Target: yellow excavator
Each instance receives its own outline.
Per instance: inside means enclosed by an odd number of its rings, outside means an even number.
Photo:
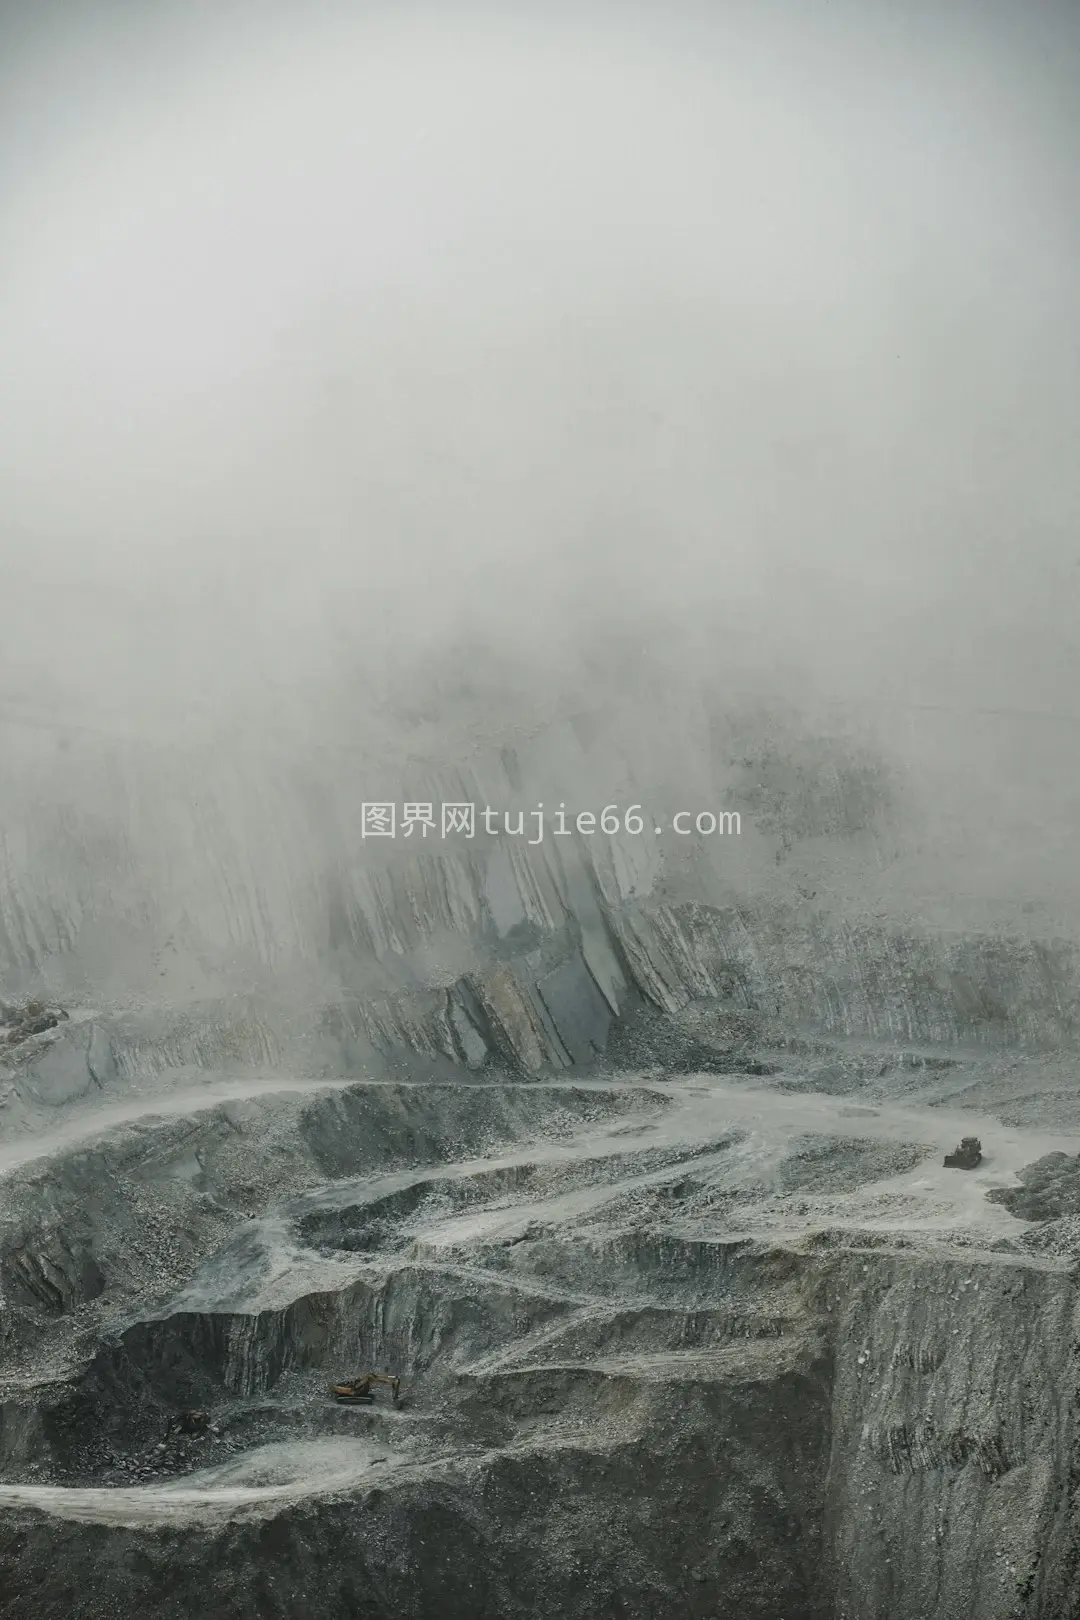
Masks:
[[[394,1405],[398,1405],[400,1385],[400,1377],[376,1372],[369,1372],[353,1380],[331,1386],[331,1392],[338,1404],[371,1404],[374,1400],[374,1386],[384,1384],[389,1386]]]

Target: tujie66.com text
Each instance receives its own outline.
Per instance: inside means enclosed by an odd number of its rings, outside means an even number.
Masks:
[[[599,813],[587,811],[567,812],[565,802],[546,814],[542,801],[532,810],[503,810],[466,803],[421,804],[405,802],[398,817],[396,803],[380,801],[362,803],[361,837],[427,837],[429,833],[438,838],[458,836],[471,839],[477,835],[523,837],[529,844],[541,844],[549,818],[553,836],[591,836],[599,832],[610,837],[618,834],[641,835],[649,826],[656,837],[668,831],[680,836],[740,835],[741,818],[738,812],[678,811],[668,822],[643,815],[643,805],[632,804],[623,811],[615,804],[606,805]]]

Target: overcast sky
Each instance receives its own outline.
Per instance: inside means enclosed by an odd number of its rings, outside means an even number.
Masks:
[[[450,668],[448,648],[503,692],[514,671],[541,708],[602,663],[608,626],[623,626],[621,656],[711,663],[731,678],[866,697],[1080,709],[1080,372],[1077,365],[1078,20],[1046,6],[860,5],[465,6],[387,5],[8,7],[0,52],[0,597],[5,605],[0,697],[110,724],[173,726],[184,716],[310,705],[342,725],[358,689],[432,690],[431,660]]]

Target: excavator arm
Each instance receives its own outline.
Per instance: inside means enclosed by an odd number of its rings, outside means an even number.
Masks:
[[[399,1397],[400,1380],[398,1376],[379,1373],[368,1373],[356,1379],[331,1386],[331,1393],[338,1402],[344,1404],[369,1403],[374,1400],[373,1387],[378,1384],[384,1384],[390,1386],[393,1403],[397,1405]]]

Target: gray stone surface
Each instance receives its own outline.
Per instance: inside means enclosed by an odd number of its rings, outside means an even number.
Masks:
[[[1065,1620],[1072,1612],[1071,1461],[1080,1097],[1075,1078],[1080,948],[1047,914],[954,900],[953,917],[898,900],[919,863],[895,831],[907,801],[893,776],[815,742],[731,768],[729,791],[762,824],[723,848],[634,839],[367,849],[322,809],[320,837],[280,782],[259,785],[279,837],[252,851],[211,778],[198,814],[204,861],[180,900],[171,859],[120,830],[131,887],[88,884],[47,947],[33,864],[9,868],[0,942],[6,997],[73,989],[70,1023],[4,1054],[0,1085],[0,1587],[12,1620],[114,1620],[118,1614],[295,1620],[317,1591],[329,1617],[416,1620],[737,1615],[754,1620]],[[559,728],[506,760],[477,753],[467,771],[410,765],[410,796],[550,792],[552,761],[576,759]],[[402,1372],[408,1393],[402,1410],[334,1408],[325,1389],[360,1360]],[[165,1418],[180,1405],[210,1405],[220,1432],[161,1451]],[[69,824],[40,828],[35,860],[80,865]],[[986,1158],[969,1176],[942,1169],[944,1151],[978,1133]],[[649,797],[604,739],[622,808]]]
[[[575,1063],[586,1064],[605,1053],[611,1014],[581,955],[576,955],[538,982],[537,989],[549,1013],[561,1040]]]

